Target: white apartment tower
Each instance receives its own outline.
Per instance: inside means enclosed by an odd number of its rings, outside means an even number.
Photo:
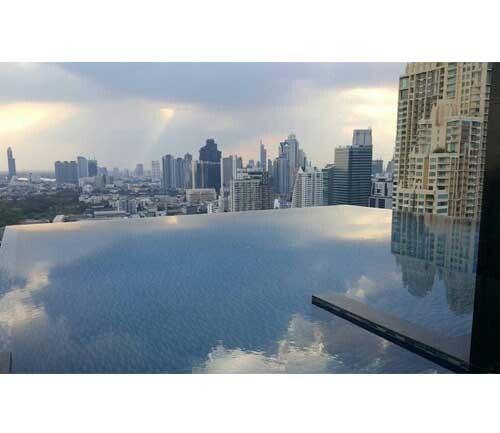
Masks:
[[[393,209],[421,213],[440,214],[477,219],[480,215],[490,86],[491,66],[487,63],[466,62],[462,63],[433,63],[408,63],[405,74],[400,77],[396,144],[394,160],[394,184]]]
[[[152,181],[155,182],[160,182],[162,178],[162,174],[160,164],[161,163],[157,160],[153,160],[151,164],[151,171]]]
[[[301,167],[297,174],[292,196],[292,207],[297,208],[317,206],[321,206],[324,204],[323,199],[323,171],[307,166],[304,171]]]
[[[271,190],[268,179],[267,173],[261,170],[251,169],[238,169],[236,178],[230,180],[230,184],[229,207],[231,212],[237,212],[255,210],[261,210],[272,209],[273,205],[273,199]]]

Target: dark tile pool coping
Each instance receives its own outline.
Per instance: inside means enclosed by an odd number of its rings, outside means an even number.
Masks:
[[[375,309],[361,302],[341,294],[331,293],[322,295],[312,295],[313,304],[387,340],[427,359],[456,373],[469,373],[471,368],[469,362],[464,360],[463,345],[456,345],[454,339],[444,337],[406,321]]]

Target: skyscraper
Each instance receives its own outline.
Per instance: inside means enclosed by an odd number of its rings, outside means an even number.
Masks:
[[[78,169],[77,162],[75,161],[69,161],[69,163],[65,166],[66,174],[66,178],[68,183],[78,184]]]
[[[199,160],[196,165],[196,172],[195,176],[196,188],[214,188],[219,194],[221,183],[221,153],[217,148],[217,143],[212,139],[207,139],[205,145],[200,148],[199,155]]]
[[[57,184],[61,184],[64,183],[64,177],[63,166],[61,161],[57,161],[54,163],[54,167],[56,182]]]
[[[279,154],[278,158],[287,160],[286,164],[282,161],[277,161],[278,171],[279,172],[277,181],[280,194],[288,200],[290,199],[295,181],[296,175],[300,167],[305,168],[306,164],[306,155],[299,147],[299,143],[294,134],[290,134],[285,141],[281,142],[279,148]],[[285,181],[282,171],[279,170],[281,166],[281,170],[286,168],[288,172],[287,175],[288,179]]]
[[[230,180],[230,189],[229,204],[231,212],[237,212],[255,210],[264,210],[273,208],[273,200],[271,188],[268,179],[267,173],[261,170],[243,169],[238,169],[237,174],[235,179]]]
[[[371,128],[367,128],[369,129],[357,129],[353,130],[353,136],[352,145],[355,146],[372,146],[372,132]]]
[[[185,176],[184,159],[181,157],[179,157],[175,159],[175,168],[174,172],[175,180],[175,187],[184,189],[185,187]]]
[[[14,156],[13,158],[13,153],[11,147],[8,147],[7,152],[8,171],[8,175],[9,179],[10,179],[15,176],[16,176],[17,171],[16,170],[16,162]]]
[[[152,169],[151,170],[151,177],[153,182],[160,182],[162,177],[161,174],[161,170],[159,161],[155,160],[153,160],[151,164]]]
[[[89,177],[88,163],[87,159],[81,156],[78,156],[77,158],[78,178],[82,178]]]
[[[328,164],[322,169],[323,177],[323,205],[327,206],[333,204],[333,168],[334,168],[333,164]]]
[[[144,167],[142,163],[138,163],[136,166],[135,171],[134,173],[136,177],[141,178],[144,176]]]
[[[386,168],[386,172],[392,175],[394,172],[394,161],[392,158],[391,160],[387,162]]]
[[[333,172],[333,205],[346,204],[362,206],[368,206],[371,187],[372,155],[372,147],[371,130],[355,130],[353,136],[353,145],[349,146],[339,147],[335,149],[335,158]]]
[[[301,149],[299,147],[298,153],[297,168],[301,168],[305,169],[305,168],[307,165],[307,160],[305,152]]]
[[[292,207],[297,208],[317,206],[321,206],[324,204],[323,195],[323,174],[321,170],[308,166],[304,170],[300,167],[296,177],[292,198]]]
[[[243,162],[242,157],[237,157],[236,162],[236,167],[241,169],[242,167],[243,169]]]
[[[191,161],[191,155],[187,154],[184,158],[180,157],[175,158],[175,157],[169,154],[162,157],[162,185],[163,189],[167,190],[179,188],[186,189],[186,180],[191,179],[189,168],[185,167],[187,163],[190,167]]]
[[[199,161],[220,162],[221,158],[221,152],[217,148],[217,144],[214,139],[207,139],[205,145],[200,148],[199,153]]]
[[[88,160],[88,173],[89,177],[93,177],[97,176],[98,172],[98,165],[97,160],[93,159],[95,160]]]
[[[267,171],[267,151],[262,142],[261,140],[260,145],[260,167],[263,171]]]
[[[176,188],[175,183],[176,182],[175,175],[175,159],[170,153],[162,157],[162,187],[165,191]]]
[[[229,193],[230,185],[230,181],[236,178],[237,168],[237,161],[238,159],[236,155],[230,155],[222,159],[222,185],[225,193]]]
[[[276,159],[276,171],[275,186],[275,190],[280,196],[288,198],[290,189],[289,183],[290,181],[290,163],[285,155],[282,155]]]
[[[491,64],[474,62],[454,63],[409,63],[399,81],[398,119],[394,163],[394,184],[393,209],[423,213],[446,214],[459,217],[476,218],[480,217],[485,156],[485,146],[491,75]]]
[[[78,184],[78,166],[76,161],[66,161],[62,162],[57,160],[54,165],[55,170],[56,182],[58,184],[70,183],[74,184]]]
[[[184,178],[185,186],[184,184],[185,189],[189,189],[193,187],[192,163],[193,162],[192,155],[188,153],[187,152],[184,156],[184,172],[185,170]]]
[[[374,176],[378,174],[382,174],[384,171],[383,159],[376,159],[372,161],[372,175]]]

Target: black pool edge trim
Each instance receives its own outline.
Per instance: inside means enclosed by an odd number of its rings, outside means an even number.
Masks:
[[[320,296],[312,295],[312,304],[340,317],[360,327],[416,354],[456,373],[469,373],[473,372],[470,364],[465,361],[448,354],[440,350],[379,324],[365,318],[321,298]]]
[[[13,352],[2,352],[5,353],[3,354],[8,353],[8,362],[7,360],[8,365],[2,365],[2,363],[0,363],[0,374],[7,374],[12,373],[13,362],[12,353]]]

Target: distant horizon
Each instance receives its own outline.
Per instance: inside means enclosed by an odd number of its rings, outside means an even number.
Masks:
[[[55,173],[54,167],[50,168],[40,168],[36,169],[24,168],[16,168],[17,175],[27,173],[25,174],[32,173],[34,174],[39,173]],[[96,158],[99,167],[103,167],[111,171],[117,167],[120,171],[125,170],[133,171],[135,167],[126,167],[114,165],[102,165],[97,157]],[[137,162],[137,164],[143,164],[145,171],[151,171],[151,166],[153,161],[157,161],[161,164],[162,159],[161,157],[157,159],[143,162]],[[82,156],[89,160],[93,159],[95,157],[89,158],[81,154],[72,159],[63,160],[63,159],[54,160],[54,164],[57,161],[76,161],[76,158]],[[393,158],[386,159],[373,155],[373,161],[382,159],[384,166]],[[323,168],[327,165],[333,163],[334,159],[332,156],[332,160],[323,165],[314,164],[314,161],[311,161],[312,165],[318,168]],[[244,165],[251,159],[258,161],[257,157],[247,159],[243,158]],[[0,170],[0,175],[8,175],[8,170]],[[193,160],[197,160],[193,153],[189,152],[184,152],[193,155]],[[15,149],[12,149],[14,157],[17,164],[17,160],[15,157]],[[223,153],[221,159],[230,155]],[[185,156],[183,154],[173,155],[174,156]]]
[[[398,80],[404,69],[404,63],[61,63],[2,63],[0,69],[0,171],[6,170],[5,149],[12,147],[19,171],[51,171],[55,160],[75,160],[78,155],[96,158],[101,166],[132,169],[139,162],[146,166],[168,153],[179,157],[190,152],[195,159],[206,138],[214,138],[224,155],[236,154],[247,160],[258,160],[260,139],[267,146],[268,158],[275,159],[279,145],[290,133],[294,132],[312,164],[321,167],[333,161],[334,147],[350,144],[353,129],[373,127],[374,158],[391,159],[395,143]]]

